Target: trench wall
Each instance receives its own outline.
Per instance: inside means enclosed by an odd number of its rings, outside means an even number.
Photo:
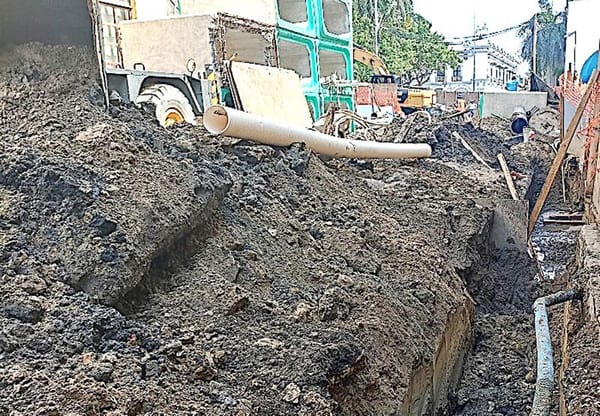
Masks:
[[[417,368],[412,375],[407,392],[403,400],[400,414],[408,416],[419,416],[433,414],[442,414],[448,409],[448,396],[457,389],[472,340],[474,305],[470,299],[465,298],[465,303],[453,313],[449,315],[444,333],[440,336],[437,346],[437,352],[433,361]]]
[[[581,364],[589,357],[590,350],[586,349],[586,342],[588,347],[597,345],[597,341],[600,337],[600,231],[597,224],[583,226],[577,242],[576,262],[577,272],[569,283],[569,288],[577,286],[584,290],[584,299],[581,309],[576,303],[570,302],[564,304],[562,318],[563,322],[560,347],[561,365],[558,369],[559,401],[560,416],[566,416],[573,413],[572,408],[578,405],[573,402],[573,397],[580,396],[575,392],[569,390],[576,386],[595,386],[598,381],[594,373],[585,368],[581,368]]]

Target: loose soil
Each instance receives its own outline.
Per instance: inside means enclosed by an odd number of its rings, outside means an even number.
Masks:
[[[143,110],[119,105],[104,113],[93,66],[87,63],[85,50],[29,44],[0,53],[0,367],[0,414],[55,415],[231,414],[238,415],[399,415],[415,388],[411,380],[417,370],[431,367],[450,315],[476,302],[475,338],[461,383],[450,387],[452,400],[425,398],[425,413],[526,415],[533,387],[523,382],[533,367],[530,305],[535,296],[534,269],[526,256],[493,248],[488,239],[494,213],[476,200],[510,198],[501,171],[484,168],[450,134],[457,130],[495,166],[495,155],[501,149],[512,167],[531,179],[540,163],[530,154],[548,152],[543,142],[509,146],[499,123],[484,129],[469,124],[436,122],[408,136],[432,144],[435,158],[421,161],[323,161],[300,146],[277,148],[210,136],[200,127],[161,128]],[[524,195],[529,187],[526,178],[518,185]]]

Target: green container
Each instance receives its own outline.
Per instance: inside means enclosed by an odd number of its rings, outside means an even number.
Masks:
[[[284,29],[313,38],[317,38],[319,30],[319,26],[317,22],[317,2],[321,0],[277,0],[277,27]]]
[[[335,72],[340,80],[353,80],[353,48],[351,42],[344,45],[323,41],[317,41],[317,57],[319,68],[319,80],[320,80],[329,76]]]
[[[317,94],[319,91],[319,77],[317,55],[317,44],[315,39],[284,29],[277,29],[277,35],[278,51],[280,67],[293,70],[300,74],[303,91],[308,94],[309,93]]]
[[[313,120],[317,120],[321,115],[322,114],[320,100],[318,93],[316,94],[305,94],[306,99],[309,106],[310,111],[313,118]]]
[[[317,37],[321,40],[341,44],[348,44],[352,45],[352,0],[312,0],[316,2],[316,9]]]

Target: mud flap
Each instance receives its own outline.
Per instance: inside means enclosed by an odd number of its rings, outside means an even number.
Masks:
[[[527,252],[528,248],[528,233],[529,201],[525,200],[499,199],[476,199],[476,203],[493,211],[493,223],[491,228],[490,243],[494,245],[496,249],[509,249],[523,252]]]

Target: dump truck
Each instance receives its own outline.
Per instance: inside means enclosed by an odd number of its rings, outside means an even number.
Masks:
[[[37,41],[46,44],[65,44],[88,48],[98,66],[98,72],[106,106],[115,100],[142,105],[152,104],[157,120],[164,126],[184,121],[194,124],[196,119],[211,102],[211,86],[209,81],[200,79],[191,72],[173,72],[147,71],[142,63],[138,63],[131,69],[107,69],[105,64],[102,37],[102,24],[97,0],[3,0],[0,4],[0,48]]]
[[[201,80],[202,90],[207,92],[201,96],[207,99],[207,104],[223,103],[232,107],[237,107],[232,92],[234,80],[229,68],[230,62],[241,62],[271,67],[278,67],[277,45],[274,26],[228,14],[218,13],[177,16],[146,20],[132,20],[120,22],[118,29],[123,68],[127,70],[141,66],[146,70],[164,73],[184,73],[193,78]]]

